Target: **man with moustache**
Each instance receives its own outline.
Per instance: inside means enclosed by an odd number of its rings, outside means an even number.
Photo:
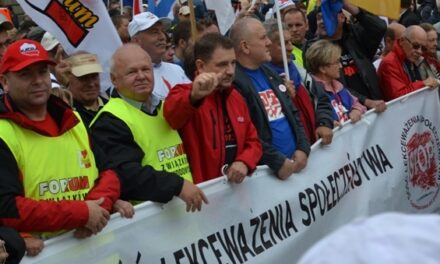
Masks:
[[[178,85],[172,89],[165,102],[164,111],[165,118],[173,128],[178,129],[189,157],[190,166],[196,183],[203,182],[226,174],[230,182],[240,183],[255,169],[263,151],[255,128],[250,117],[245,101],[232,85],[235,73],[235,54],[232,42],[228,38],[216,33],[208,33],[196,42],[194,49],[194,58],[198,74],[192,84]]]
[[[176,84],[183,83],[189,83],[190,81],[180,66],[170,63],[162,61],[163,55],[167,52],[166,39],[163,31],[170,26],[171,22],[168,18],[160,18],[149,12],[144,12],[134,16],[128,27],[129,34],[132,42],[137,44],[149,54],[153,63],[154,71],[154,81],[155,79],[153,94],[161,100],[165,99],[169,92]]]

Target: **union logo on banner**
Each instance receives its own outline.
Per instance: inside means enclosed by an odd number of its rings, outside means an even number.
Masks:
[[[436,128],[429,119],[421,115],[417,115],[412,117],[405,122],[401,136],[401,148],[406,174],[406,188],[409,201],[412,206],[417,209],[423,209],[428,207],[438,198],[438,194],[440,190],[440,171],[438,166],[440,157],[440,139]]]
[[[87,35],[89,31],[99,20],[98,16],[94,14],[92,10],[83,5],[79,0],[65,0],[61,2],[55,0],[51,0],[45,7],[38,6],[29,0],[24,1],[35,10],[45,15],[54,21],[64,33],[71,45],[77,48],[81,42]]]

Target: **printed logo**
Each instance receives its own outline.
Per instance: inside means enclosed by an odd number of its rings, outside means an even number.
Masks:
[[[89,32],[95,25],[99,21],[99,17],[83,4],[84,1],[74,0],[64,0],[60,1],[56,0],[52,0],[45,6],[37,6],[42,4],[38,1],[24,0],[34,10],[41,13],[49,18],[58,25],[59,29],[63,31],[66,37],[72,46],[78,47]]]
[[[287,90],[286,86],[284,84],[280,84],[279,86],[279,90],[282,92],[286,92]]]
[[[35,45],[31,43],[23,43],[20,47],[20,53],[27,56],[39,56],[39,51]]]
[[[91,167],[91,163],[89,157],[88,158],[88,153],[86,149],[78,151],[78,159],[80,168],[86,168],[86,169]]]
[[[282,107],[279,100],[275,94],[271,89],[269,89],[258,93],[261,99],[268,116],[269,121],[274,121],[285,117],[282,111]]]
[[[440,139],[436,128],[430,120],[421,115],[417,115],[412,117],[405,122],[401,136],[401,148],[406,174],[406,184],[407,196],[411,205],[417,209],[423,209],[429,207],[437,199],[440,188],[440,174],[438,166],[440,163]]]

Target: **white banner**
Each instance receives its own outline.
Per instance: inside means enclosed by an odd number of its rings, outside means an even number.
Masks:
[[[110,18],[103,1],[97,0],[17,0],[17,1],[29,17],[45,30],[49,32],[60,42],[67,54],[71,54],[77,51],[87,51],[91,53],[97,54],[104,71],[101,75],[101,92],[104,92],[107,88],[111,87],[111,83],[109,75],[110,59],[115,50],[122,45],[122,43]]]
[[[220,263],[295,263],[310,246],[328,233],[358,217],[369,216],[388,211],[395,211],[411,213],[426,213],[439,212],[440,198],[438,194],[440,189],[440,141],[438,131],[440,120],[440,107],[438,91],[425,90],[403,99],[393,101],[385,113],[378,114],[370,112],[355,125],[347,124],[336,132],[333,142],[330,146],[315,145],[309,159],[308,166],[302,173],[293,175],[286,181],[277,180],[267,168],[259,168],[252,177],[247,179],[241,185],[231,184],[221,178],[201,184],[210,202],[198,213],[186,213],[184,204],[178,198],[166,205],[146,203],[138,205],[134,219],[130,220],[114,215],[108,226],[99,235],[83,240],[74,239],[70,233],[48,241],[45,250],[36,258],[26,258],[23,263]]]

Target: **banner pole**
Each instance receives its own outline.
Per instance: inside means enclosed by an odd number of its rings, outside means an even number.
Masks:
[[[275,5],[275,8],[277,16],[277,20],[279,35],[281,47],[281,49],[283,61],[285,76],[285,77],[287,81],[290,81],[290,74],[289,74],[287,58],[285,43],[284,34],[281,19],[281,15],[280,13],[278,0],[276,0],[274,1]]]
[[[194,43],[196,41],[197,37],[197,30],[195,17],[195,13],[194,9],[193,0],[188,0],[188,5],[190,10],[190,14],[191,32]]]

